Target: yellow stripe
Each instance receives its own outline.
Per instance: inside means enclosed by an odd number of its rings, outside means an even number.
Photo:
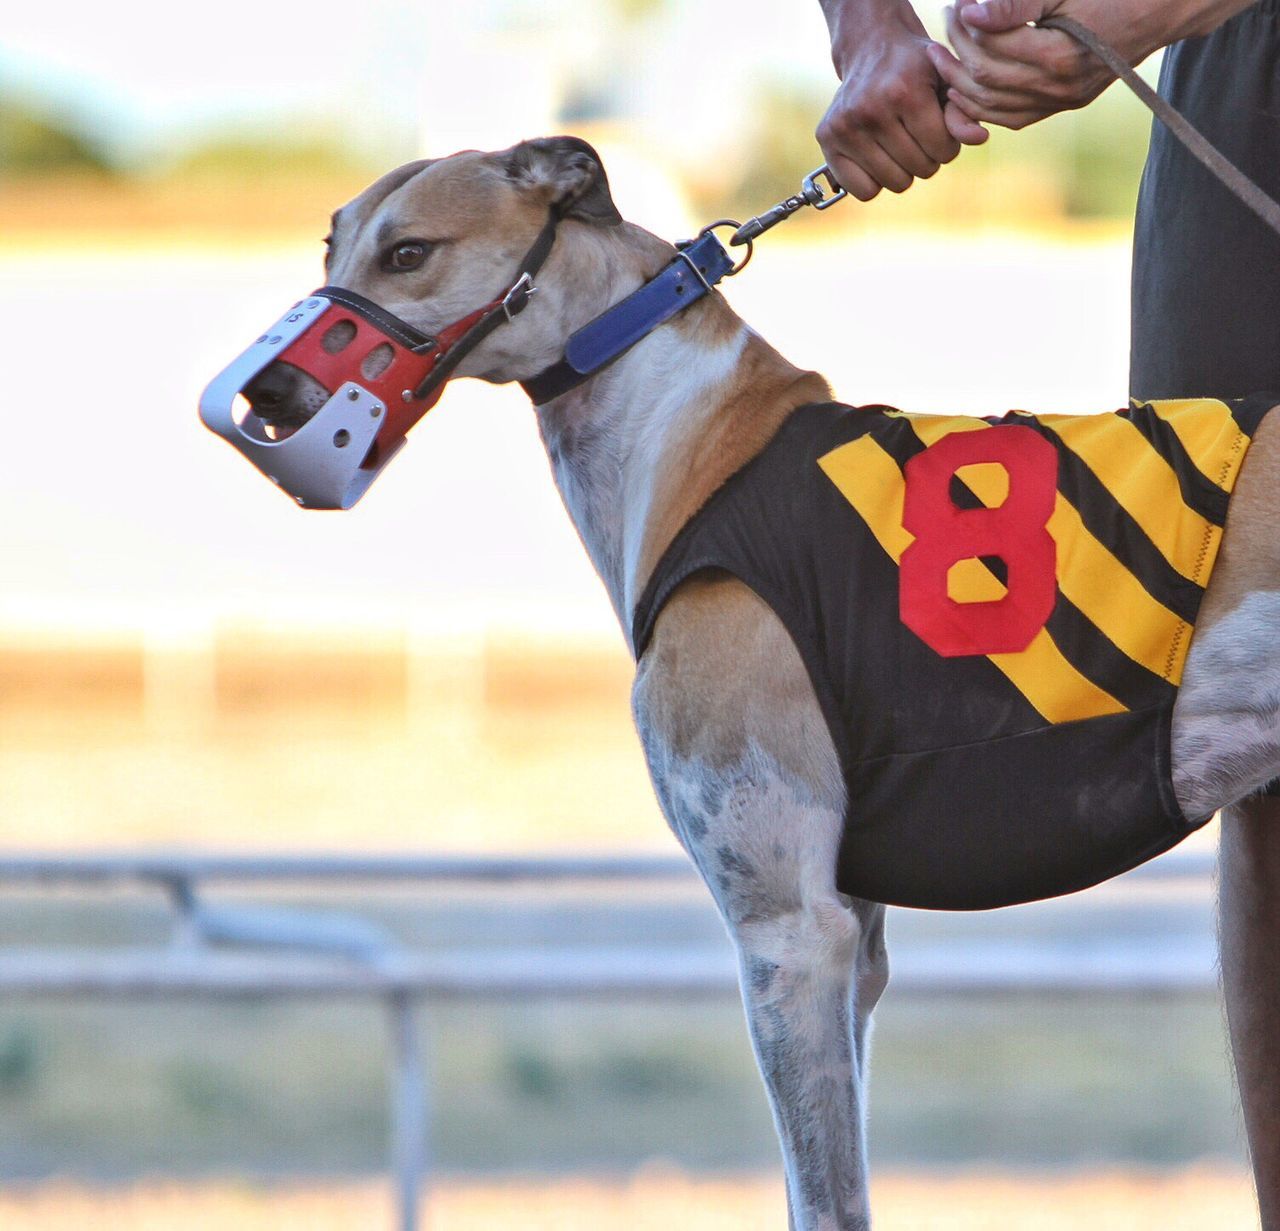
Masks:
[[[820,457],[818,464],[867,524],[881,546],[896,564],[914,539],[903,527],[904,480],[898,464],[869,436],[862,436]]]
[[[1085,527],[1076,509],[1059,494],[1047,528],[1057,544],[1059,589],[1118,648],[1135,661],[1176,686],[1180,681],[1190,640],[1191,625],[1153,598],[1128,569]]]
[[[949,571],[947,581],[948,596],[957,602],[966,603],[1000,601],[1007,593],[1007,589],[993,573],[979,559],[971,557],[957,561]]]
[[[1130,514],[1172,567],[1183,576],[1203,585],[1206,561],[1212,561],[1222,530],[1184,505],[1177,474],[1134,424],[1116,415],[1040,415],[1038,420],[1055,431],[1067,447],[1087,465],[1121,507]]]
[[[819,459],[820,467],[855,508],[895,565],[914,538],[902,528],[903,478],[897,463],[868,435],[840,447]],[[1026,650],[1016,654],[988,655],[989,660],[999,669],[1046,720],[1054,723],[1125,711],[1126,707],[1075,669],[1062,654],[1047,632],[1042,629]],[[978,560],[957,563],[950,581],[959,589],[989,596],[991,587],[976,578],[975,568],[991,576]],[[920,423],[926,432],[943,423],[953,424],[952,430],[971,430],[987,426],[979,421],[912,420],[913,427]]]
[[[1247,449],[1247,437],[1236,423],[1227,404],[1215,399],[1159,400],[1150,404],[1157,416],[1169,424],[1198,469],[1211,481],[1227,492],[1231,491],[1241,462]]]
[[[917,437],[928,447],[944,437],[955,433],[986,429],[991,425],[980,419],[961,417],[922,415],[908,415],[908,420]]]
[[[1015,654],[992,654],[988,659],[1007,676],[1032,706],[1050,722],[1057,723],[1126,712],[1127,707],[1079,673],[1064,657],[1046,629],[1042,628],[1025,651]]]

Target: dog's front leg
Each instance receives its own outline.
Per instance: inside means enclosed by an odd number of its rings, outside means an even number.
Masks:
[[[861,1002],[855,966],[865,935],[862,919],[844,903],[829,899],[800,906],[797,910],[743,924],[735,935],[740,957],[740,978],[754,1050],[767,1087],[784,1155],[791,1225],[797,1231],[851,1231],[870,1227],[865,1140],[866,1075],[865,1058],[871,1006]]]
[[[850,900],[834,888],[836,856],[843,827],[843,788],[830,739],[794,648],[768,609],[741,586],[725,581],[689,587],[670,602],[636,681],[635,710],[657,791],[668,820],[710,887],[738,952],[742,993],[752,1041],[767,1090],[784,1156],[791,1224],[795,1231],[860,1231],[870,1226],[864,1129],[866,1045],[869,1014],[887,978],[882,937],[883,907]]]

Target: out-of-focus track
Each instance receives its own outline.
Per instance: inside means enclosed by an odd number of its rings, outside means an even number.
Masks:
[[[1164,1173],[1108,1171],[1057,1176],[970,1172],[948,1175],[889,1173],[872,1178],[877,1231],[1008,1231],[1076,1231],[1084,1225],[1095,1231],[1244,1231],[1257,1226],[1249,1180],[1241,1171],[1200,1168]],[[700,1178],[656,1164],[621,1180],[567,1178],[552,1180],[448,1181],[438,1186],[429,1223],[430,1231],[487,1231],[508,1225],[524,1231],[758,1231],[776,1231],[786,1220],[781,1181],[753,1176]],[[31,1231],[70,1231],[106,1227],[126,1231],[278,1231],[352,1231],[388,1225],[391,1204],[383,1187],[372,1184],[253,1187],[228,1182],[195,1185],[159,1184],[108,1190],[52,1184],[0,1195],[0,1225]]]

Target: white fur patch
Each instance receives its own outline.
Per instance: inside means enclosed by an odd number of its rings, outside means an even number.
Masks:
[[[674,330],[656,330],[590,383],[539,409],[540,424],[557,483],[568,511],[605,585],[629,640],[629,616],[636,598],[637,572],[656,481],[672,439],[686,419],[715,409],[714,390],[734,376],[749,334],[743,326],[728,343],[711,348],[696,348]]]
[[[1280,774],[1280,608],[1280,591],[1258,591],[1247,596],[1230,614],[1194,637],[1173,718],[1173,783],[1180,804],[1189,816],[1202,816],[1244,796]]]

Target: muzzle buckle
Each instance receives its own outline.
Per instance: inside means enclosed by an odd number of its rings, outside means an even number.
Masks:
[[[532,274],[526,270],[516,281],[502,298],[500,305],[508,323],[526,307],[530,297],[537,293],[538,288],[532,284]]]

